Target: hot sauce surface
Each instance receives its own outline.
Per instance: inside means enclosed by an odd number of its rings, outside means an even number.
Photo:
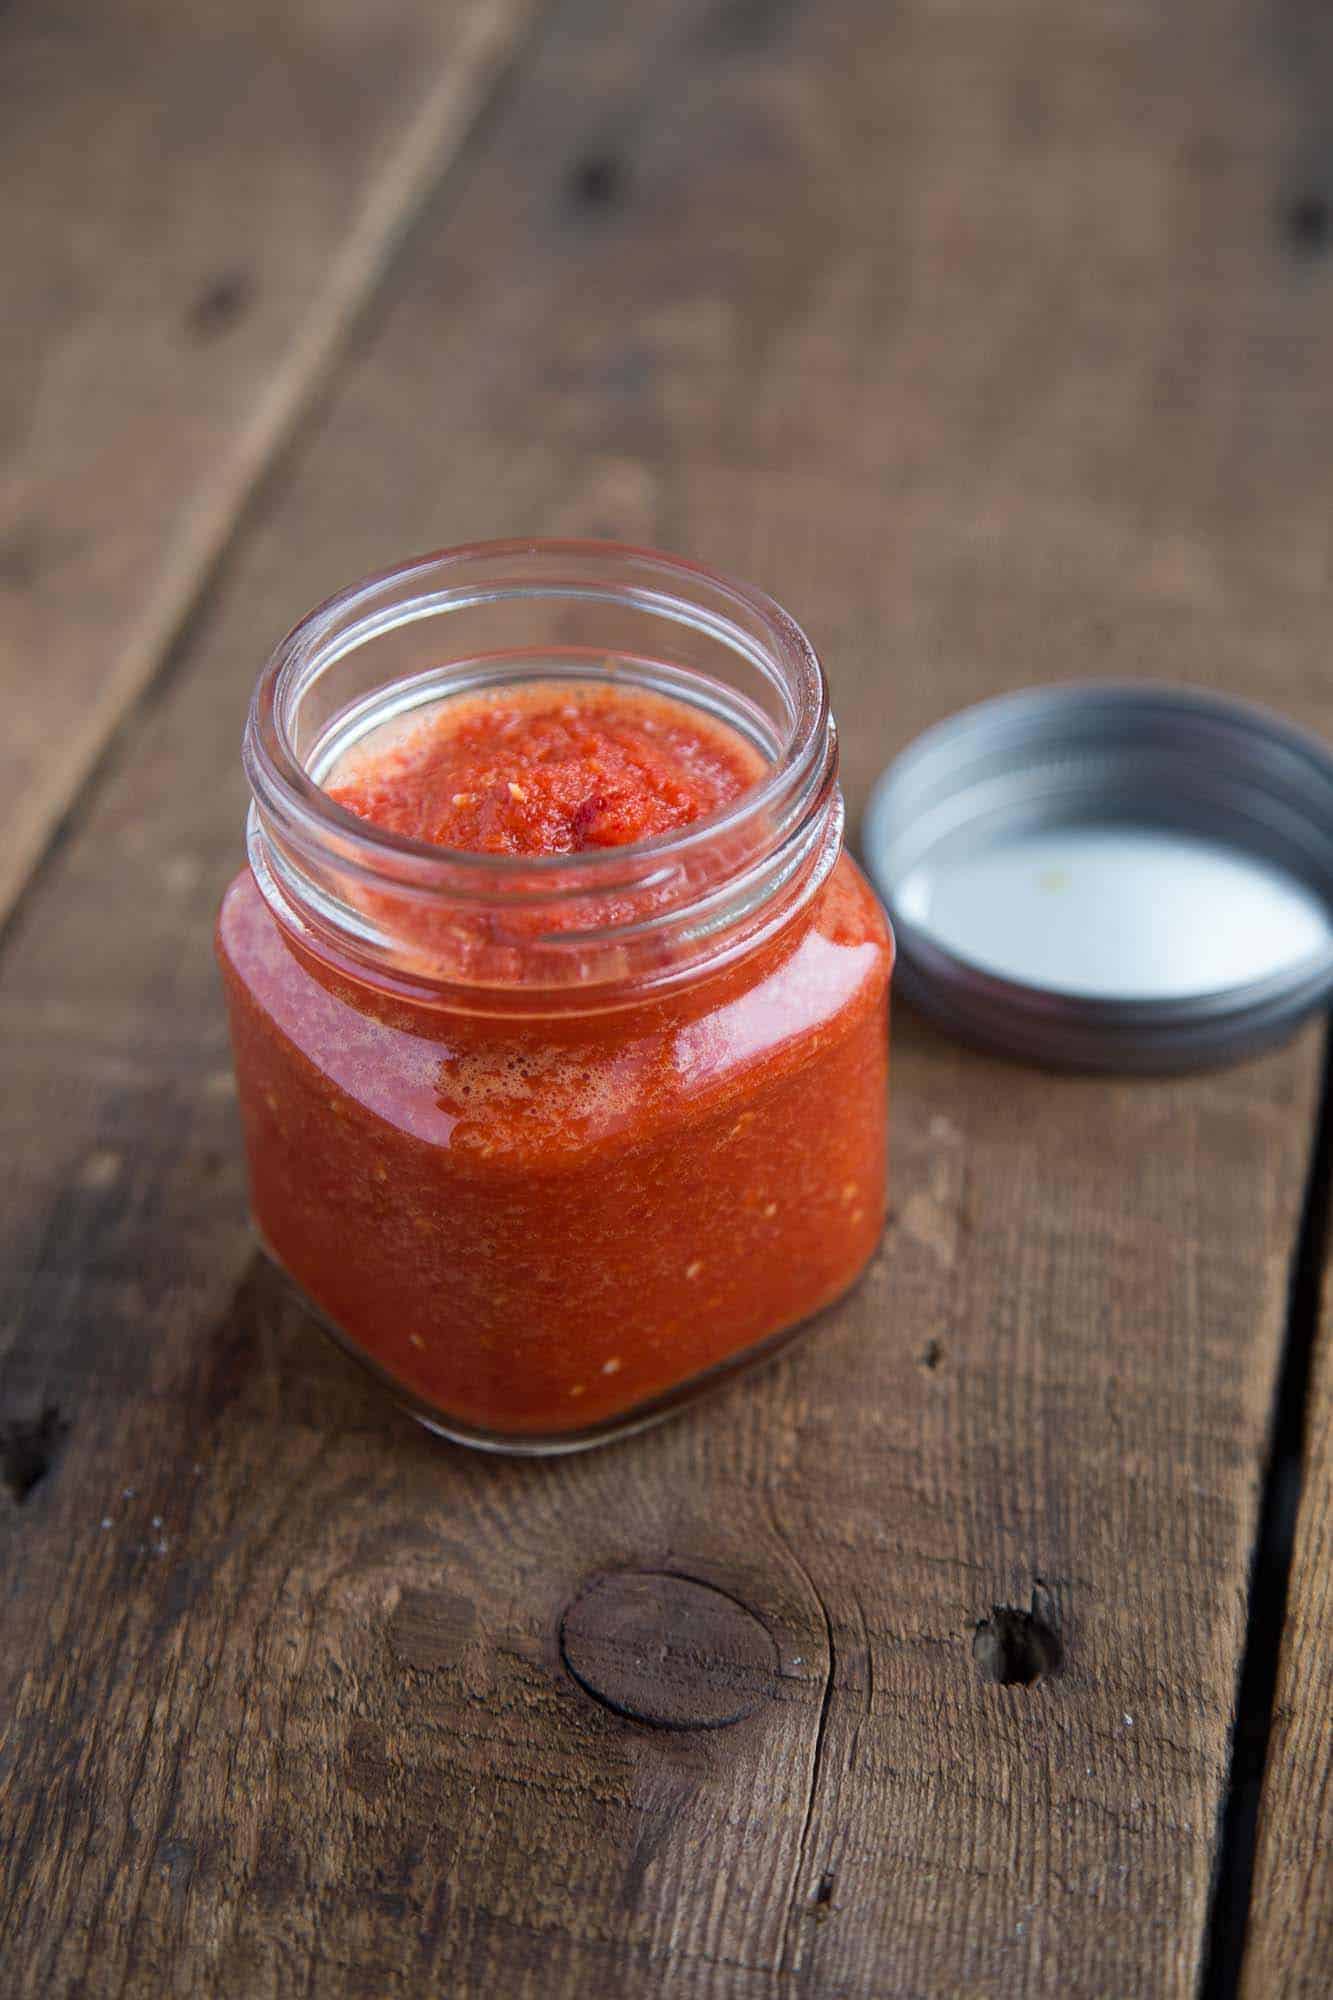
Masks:
[[[466,851],[532,857],[574,854],[638,842],[679,829],[735,799],[755,782],[763,767],[755,750],[695,708],[642,691],[573,682],[522,686],[442,702],[425,717],[384,729],[342,760],[326,788],[335,800],[364,819],[424,842]]]
[[[882,914],[856,868],[843,856],[817,898],[780,937],[672,996],[610,1011],[520,1021],[473,1017],[387,998],[368,985],[328,976],[287,942],[247,871],[231,887],[219,922],[257,1221],[273,1252],[351,1342],[447,1424],[513,1439],[554,1438],[624,1417],[812,1314],[851,1284],[877,1245],[884,1213],[888,942]],[[532,685],[452,702],[365,739],[328,780],[330,795],[356,814],[420,839],[479,852],[539,857],[627,844],[687,825],[739,797],[763,769],[756,752],[721,724],[681,703],[614,687]]]

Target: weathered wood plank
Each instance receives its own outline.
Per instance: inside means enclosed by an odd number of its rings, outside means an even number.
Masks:
[[[1333,1975],[1333,1721],[1333,1337],[1333,1285],[1327,1286],[1307,1408],[1301,1491],[1269,1749],[1260,1801],[1253,1888],[1241,1986],[1246,2000],[1326,1995]]]
[[[24,0],[0,10],[0,241],[5,307],[0,319],[0,692],[7,723],[0,741],[0,917],[13,899],[121,715],[158,666],[234,527],[243,502],[309,402],[422,195],[441,174],[530,10],[525,0],[418,0],[381,10],[353,0],[246,0],[224,7],[200,0],[83,0],[62,8]]]
[[[385,1411],[251,1257],[207,938],[212,905],[238,855],[242,792],[232,755],[253,663],[272,634],[338,582],[412,548],[488,532],[612,532],[693,550],[775,588],[825,650],[843,719],[850,801],[913,730],[961,702],[1026,680],[1096,672],[1171,675],[1259,695],[1327,728],[1321,493],[1331,297],[1271,227],[1289,163],[1274,142],[1300,106],[1249,5],[1185,24],[1136,8],[712,5],[566,5],[459,201],[430,218],[308,446],[255,517],[181,664],[25,909],[0,970],[0,1142],[14,1182],[5,1212],[5,1418],[68,1424],[52,1470],[6,1518],[0,1947],[25,1992],[640,1995],[1189,1994],[1199,1963],[1263,1441],[1317,1078],[1314,1038],[1242,1069],[1166,1084],[1051,1078],[959,1051],[905,1015],[894,1029],[895,1218],[868,1283],[812,1344],[660,1431],[577,1462],[515,1467],[439,1450]],[[741,1600],[773,1636],[778,1669],[762,1703],[730,1729],[647,1729],[591,1699],[561,1663],[561,1616],[594,1576],[617,1568],[683,1574]],[[975,1622],[1034,1599],[1063,1644],[1061,1671],[1033,1688],[995,1686],[972,1658]]]

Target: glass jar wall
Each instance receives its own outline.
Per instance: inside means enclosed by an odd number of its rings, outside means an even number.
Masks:
[[[835,735],[817,659],[793,621],[763,595],[672,559],[604,544],[481,544],[426,559],[342,594],[295,629],[260,676],[248,727],[249,864],[227,893],[218,927],[256,1221],[265,1244],[334,1331],[428,1425],[463,1442],[526,1453],[578,1448],[643,1423],[778,1343],[853,1284],[879,1241],[884,1209],[889,934],[879,906],[843,850]],[[323,788],[358,746],[462,696],[594,685],[616,700],[681,704],[746,746],[757,777],[735,799],[653,838],[571,854],[470,852],[423,843],[349,812]]]

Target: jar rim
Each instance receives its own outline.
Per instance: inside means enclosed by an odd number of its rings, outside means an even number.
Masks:
[[[684,558],[613,542],[535,539],[469,543],[404,562],[336,593],[292,628],[263,667],[250,705],[243,755],[253,797],[247,836],[252,872],[275,917],[324,957],[356,963],[373,981],[508,1007],[622,1004],[619,996],[671,989],[748,951],[786,926],[826,877],[842,847],[836,737],[823,670],[802,628],[768,595]],[[687,824],[639,842],[555,856],[481,853],[430,844],[363,819],[336,802],[321,782],[343,748],[383,717],[382,692],[398,690],[398,712],[452,694],[529,679],[597,678],[604,669],[621,685],[669,692],[747,733],[766,759],[762,774],[733,800]],[[398,651],[405,626],[439,618],[444,637],[433,665],[407,668],[332,708],[341,665],[386,639]],[[553,614],[549,639],[532,633],[532,613],[550,604],[597,637],[568,645]],[[608,615],[626,614],[625,647],[602,637]],[[500,643],[475,648],[479,614],[483,634],[499,619]],[[644,651],[632,639],[644,628],[656,635]],[[662,627],[675,627],[679,641],[660,642]],[[465,613],[449,639],[448,613]]]
[[[611,886],[658,858],[676,860],[767,815],[782,818],[818,782],[832,726],[827,683],[815,649],[799,624],[766,592],[684,557],[637,545],[590,539],[512,538],[453,545],[390,566],[336,592],[299,620],[278,643],[259,675],[249,708],[244,745],[245,768],[261,814],[275,816],[290,833],[309,841],[334,836],[343,862],[372,877],[388,873],[399,883],[491,898],[521,878],[524,903]],[[792,713],[783,744],[758,780],[735,798],[677,829],[612,848],[530,857],[448,848],[367,821],[337,802],[310,773],[291,739],[295,702],[317,670],[397,626],[502,596],[597,598],[620,602],[703,632],[730,647],[772,678],[776,668]],[[516,564],[525,559],[613,566],[604,582],[510,573],[499,586],[449,582],[467,568]],[[759,627],[758,639],[725,613],[729,604]],[[375,602],[392,589],[410,593],[377,611]]]

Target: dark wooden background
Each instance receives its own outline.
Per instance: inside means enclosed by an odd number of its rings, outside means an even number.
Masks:
[[[1179,680],[1254,696],[1331,733],[1329,452],[1333,437],[1333,16],[1310,0],[896,0],[13,0],[0,11],[0,850],[1,1470],[0,1987],[44,1996],[694,1996],[1325,1995],[1332,1985],[1333,1381],[1321,1272],[1328,1164],[1317,1029],[1266,1060],[1179,1082],[1064,1079],[964,1052],[903,1012],[893,1034],[893,1219],[865,1286],[811,1343],[657,1432],[569,1463],[499,1464],[431,1444],[328,1349],[253,1252],[209,933],[240,852],[242,707],[264,652],[296,615],[345,581],[418,549],[496,533],[608,534],[688,551],[773,589],[815,636],[841,713],[852,825],[875,773],[927,722],[1002,688],[1094,674]],[[1039,1612],[1063,1659],[1038,1685],[996,1685],[973,1633],[998,1608]],[[617,1593],[669,1643],[660,1669],[608,1648]]]

